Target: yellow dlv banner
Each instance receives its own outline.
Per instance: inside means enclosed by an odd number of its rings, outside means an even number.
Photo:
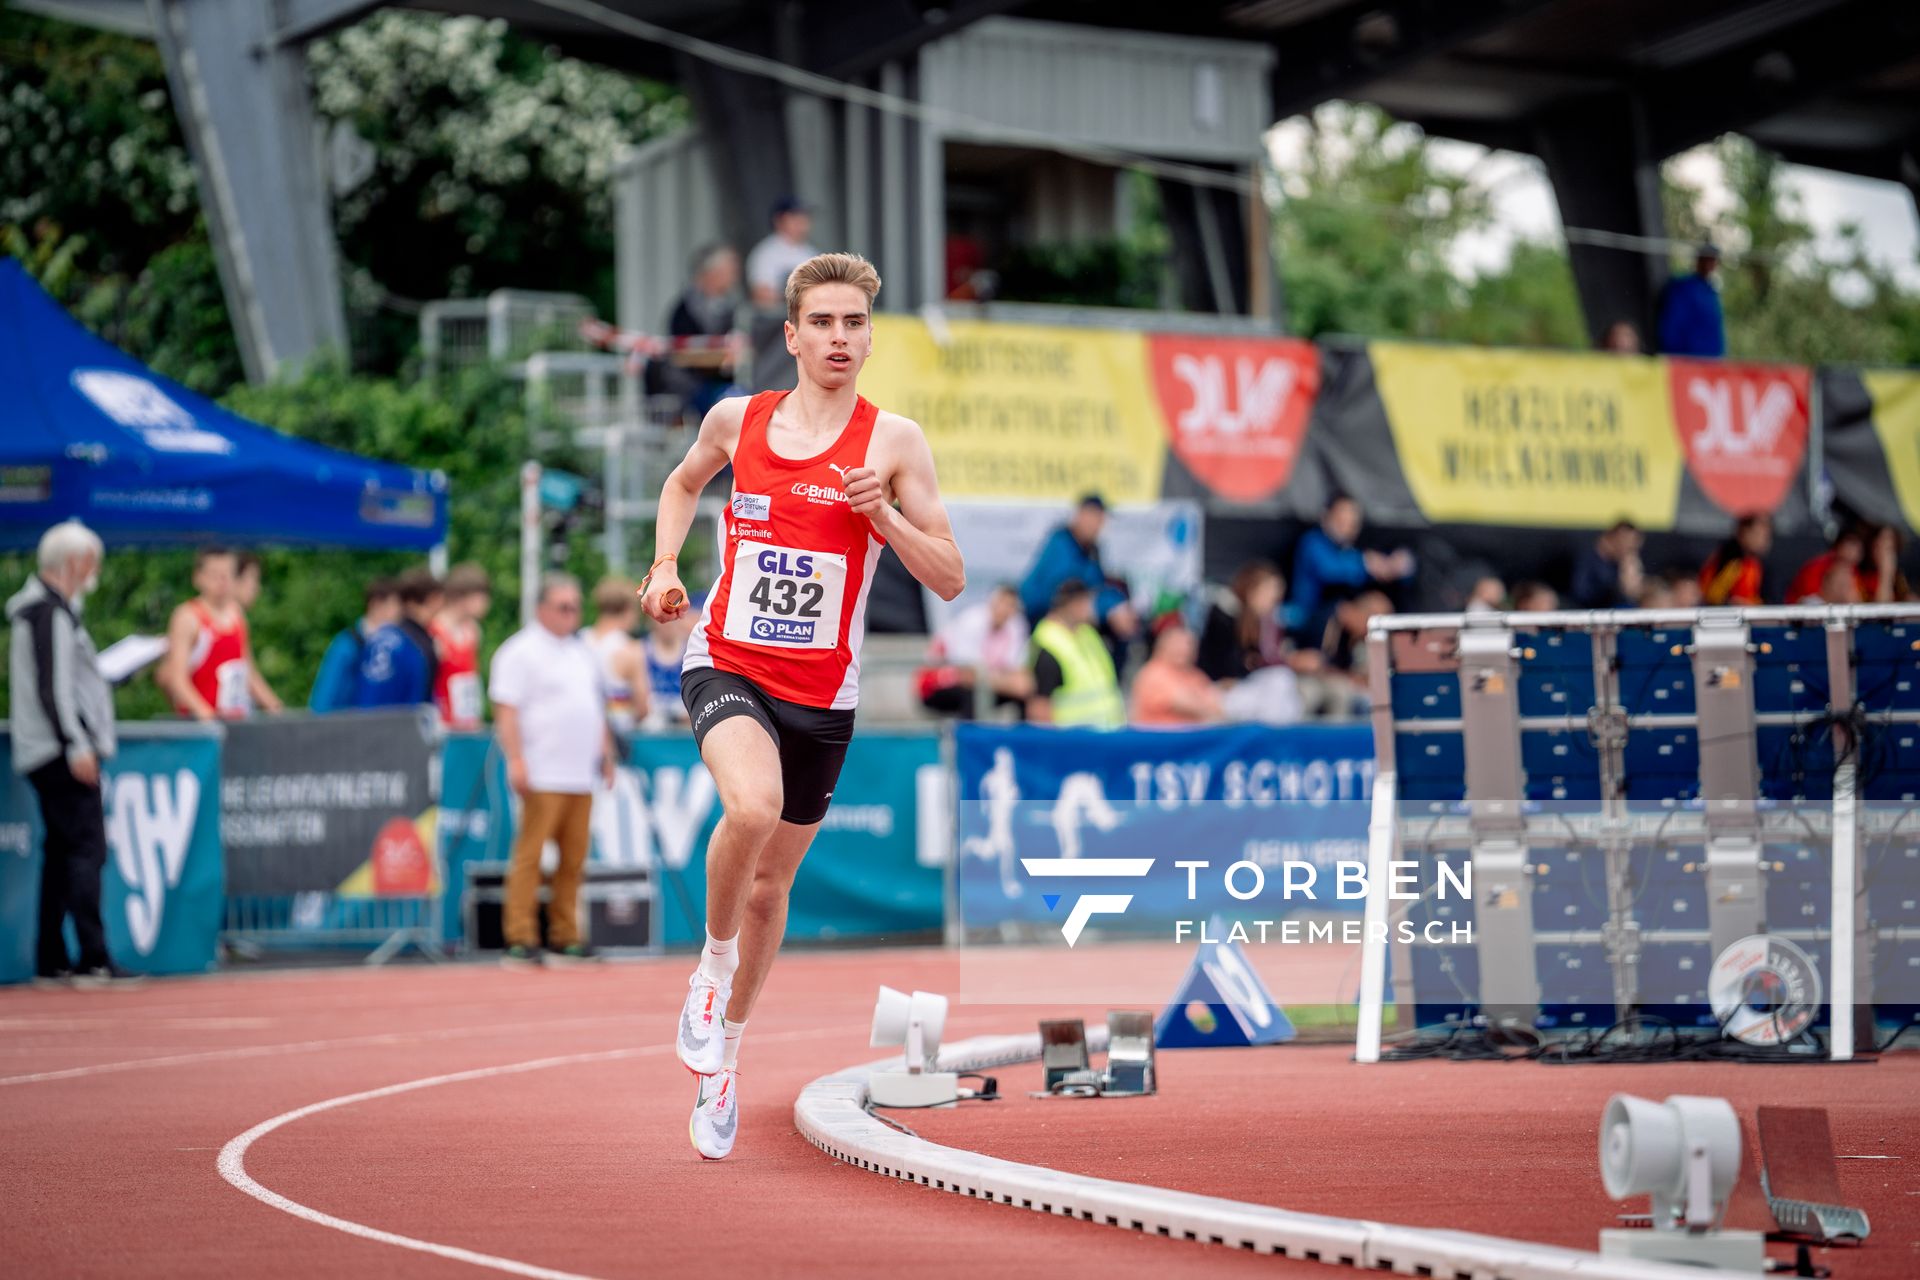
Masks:
[[[931,443],[942,492],[949,497],[1067,501],[1095,491],[1114,502],[1143,503],[1159,500],[1167,441],[1150,377],[1144,334],[963,321],[944,325],[939,342],[919,318],[875,316],[873,355],[860,376],[861,393],[880,407],[918,421]]]
[[[1684,462],[1672,412],[1665,364],[1656,360],[1375,343],[1368,345],[1376,383],[1407,485],[1426,518],[1435,522],[1597,528],[1624,517],[1651,531],[1673,527]]]
[[[1904,371],[1882,371],[1862,370],[1860,376],[1872,401],[1872,421],[1887,462],[1887,468],[1898,503],[1910,529],[1920,529],[1920,373]]]

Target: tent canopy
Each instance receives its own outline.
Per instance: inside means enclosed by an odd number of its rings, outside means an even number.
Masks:
[[[426,550],[445,540],[448,489],[443,475],[370,460],[284,435],[255,424],[152,372],[135,359],[91,334],[47,295],[16,261],[0,257],[0,548],[34,546],[45,528],[61,519],[80,518],[112,545],[216,542]]]

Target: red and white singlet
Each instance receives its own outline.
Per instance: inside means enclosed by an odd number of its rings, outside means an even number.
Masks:
[[[480,634],[477,626],[469,625],[459,632],[435,618],[429,629],[439,649],[435,678],[434,698],[442,723],[450,728],[463,729],[477,728],[482,720],[481,687],[478,664]]]
[[[251,710],[251,698],[248,679],[249,667],[246,657],[247,624],[244,614],[235,608],[230,623],[223,628],[204,604],[197,600],[189,603],[200,626],[188,658],[188,673],[193,687],[221,718],[236,719],[247,717]],[[176,706],[180,714],[188,714],[187,708]]]
[[[853,512],[844,489],[846,472],[864,465],[878,410],[863,397],[830,449],[799,461],[775,455],[767,444],[768,424],[785,390],[756,394],[748,404],[733,459],[734,489],[728,511],[721,574],[690,637],[682,670],[713,668],[741,675],[770,697],[814,708],[851,709],[857,705],[860,650],[864,636],[867,597],[883,543],[866,518]]]

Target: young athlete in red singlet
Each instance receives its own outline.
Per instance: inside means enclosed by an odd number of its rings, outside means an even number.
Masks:
[[[449,728],[467,730],[479,727],[483,718],[482,686],[478,663],[481,640],[481,623],[491,607],[490,582],[484,569],[477,564],[461,564],[450,570],[444,585],[444,604],[429,626],[437,658],[433,694],[441,722]]]
[[[867,596],[881,548],[889,544],[915,578],[947,600],[964,588],[964,566],[938,493],[931,451],[918,425],[860,399],[854,383],[871,349],[871,305],[881,283],[871,264],[855,254],[822,254],[796,268],[787,282],[787,347],[799,366],[796,390],[723,400],[707,414],[695,444],[664,485],[657,521],[658,553],[642,590],[642,607],[658,624],[680,616],[688,606],[675,563],[703,488],[730,461],[734,477],[720,575],[689,638],[681,689],[703,759],[715,781],[724,812],[707,849],[707,939],[675,1032],[678,1055],[701,1081],[689,1127],[695,1149],[710,1160],[728,1155],[736,1136],[739,1039],[784,933],[789,888],[830,800],[852,735]]]
[[[181,715],[203,720],[244,718],[256,707],[272,713],[282,710],[281,702],[254,667],[245,612],[238,599],[239,556],[226,548],[206,547],[197,553],[193,581],[199,596],[176,607],[168,627],[168,650],[156,678]]]

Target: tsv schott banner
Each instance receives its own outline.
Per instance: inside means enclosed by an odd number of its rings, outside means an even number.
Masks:
[[[163,736],[144,736],[140,726],[124,726],[118,756],[104,769],[103,794],[108,854],[102,877],[101,911],[111,958],[126,971],[149,974],[200,973],[213,968],[223,908],[223,865],[219,815],[221,744],[217,731],[182,727]],[[0,984],[32,978],[44,831],[37,799],[28,784],[11,771],[11,737],[0,733]]]
[[[1075,941],[1083,929],[1172,938],[1180,923],[1224,917],[1246,922],[1251,938],[1263,920],[1277,929],[1291,913],[1362,910],[1367,827],[1374,766],[1371,734],[1365,726],[1235,726],[1177,731],[1107,731],[962,725],[956,729],[959,800],[955,854],[959,922],[970,931],[1009,924],[1051,925]]]

